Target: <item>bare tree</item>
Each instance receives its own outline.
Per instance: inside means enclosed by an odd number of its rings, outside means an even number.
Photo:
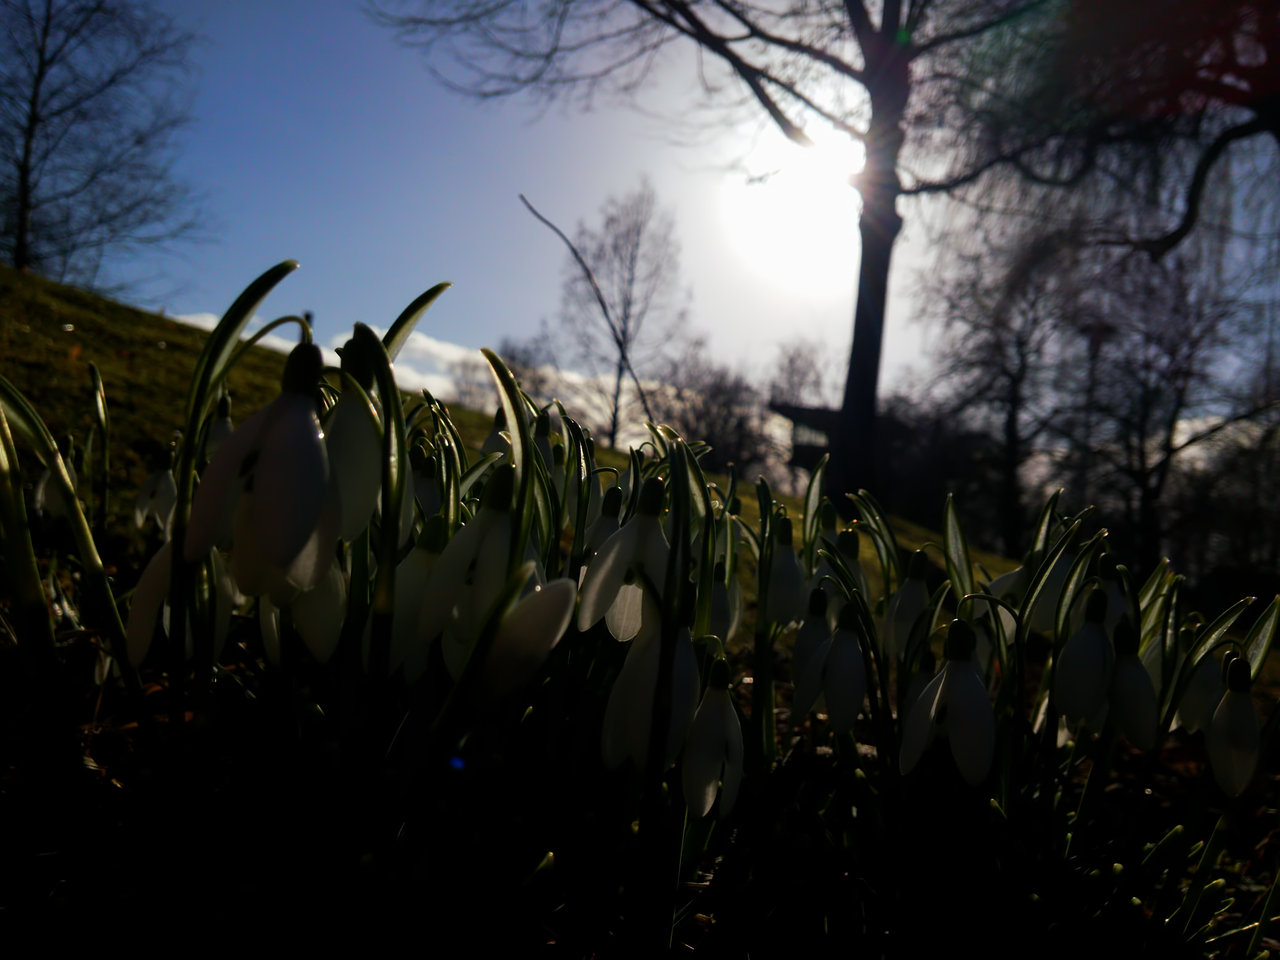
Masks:
[[[861,246],[853,340],[842,404],[841,426],[828,476],[840,492],[869,484],[874,463],[872,442],[891,251],[903,222],[895,205],[903,194],[964,184],[1018,153],[983,158],[981,164],[941,181],[907,172],[901,160],[913,151],[907,136],[928,144],[935,130],[958,119],[930,108],[950,87],[968,88],[970,77],[930,66],[934,59],[955,49],[989,45],[1028,17],[1046,14],[1046,0],[846,0],[842,3],[747,2],[743,0],[554,0],[538,6],[520,0],[371,0],[376,18],[398,32],[402,40],[430,51],[438,43],[457,68],[443,78],[453,88],[484,99],[530,91],[548,97],[579,91],[587,104],[600,90],[630,95],[648,80],[666,47],[683,44],[697,49],[704,92],[732,110],[744,100],[756,106],[785,136],[804,146],[813,142],[804,129],[810,123],[833,128],[865,146],[865,164],[855,183],[862,199]],[[437,60],[438,77],[450,69]]]
[[[679,286],[679,248],[672,216],[659,208],[653,188],[646,179],[635,192],[608,200],[601,209],[601,228],[594,230],[580,224],[573,244],[581,258],[571,256],[566,264],[560,318],[573,338],[586,371],[602,386],[607,422],[602,434],[611,446],[615,445],[621,421],[628,419],[631,394],[623,388],[627,375],[658,358],[686,321],[688,293]]]
[[[667,359],[662,379],[663,389],[655,393],[655,412],[662,422],[672,425],[689,441],[704,441],[712,448],[699,459],[705,469],[723,473],[731,463],[742,473],[779,459],[780,451],[764,429],[765,407],[763,397],[744,375],[710,358],[702,340],[692,342],[679,360]]]
[[[172,20],[141,0],[0,0],[0,253],[17,268],[93,285],[104,255],[114,250],[169,241],[192,232],[196,225],[189,189],[172,176],[176,132],[189,120],[183,89],[193,35],[180,31]]]

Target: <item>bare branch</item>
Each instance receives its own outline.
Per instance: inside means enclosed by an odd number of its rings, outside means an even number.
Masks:
[[[625,365],[643,405],[648,419],[652,421],[653,417],[648,400],[642,385],[632,365],[627,345],[619,328],[613,317],[598,281],[583,257],[571,240],[553,223],[545,217],[521,194],[520,199],[533,216],[554,232],[564,243],[582,270],[592,289],[604,319],[619,351],[620,358]]]

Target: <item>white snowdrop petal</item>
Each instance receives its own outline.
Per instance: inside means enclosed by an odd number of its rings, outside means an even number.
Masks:
[[[823,687],[831,729],[839,735],[850,731],[861,709],[866,692],[865,666],[856,635],[848,631],[837,631],[833,637],[823,682]]]
[[[1205,743],[1215,778],[1220,788],[1230,797],[1237,797],[1249,786],[1256,768],[1260,746],[1260,734],[1257,717],[1250,692],[1228,690],[1217,707],[1206,730]]]
[[[344,392],[333,412],[325,432],[325,444],[331,469],[340,491],[343,510],[341,537],[346,542],[352,542],[368,525],[376,507],[381,481],[381,444],[362,402]]]
[[[268,597],[264,596],[259,600],[258,608],[259,626],[267,659],[274,665],[279,666],[281,662],[280,618],[278,610]]]
[[[818,697],[823,691],[823,680],[827,667],[827,660],[832,647],[833,638],[829,636],[807,660],[804,671],[796,685],[792,707],[793,724],[797,724],[813,709]]]
[[[725,718],[718,694],[726,694],[724,690],[708,689],[694,719],[684,750],[681,775],[683,793],[692,816],[701,818],[709,812],[714,802],[725,760],[725,745],[726,741]]]
[[[652,641],[640,638],[628,648],[622,669],[615,680],[606,709],[602,733],[602,758],[607,769],[615,769],[623,763],[631,753],[631,717],[637,708],[640,668],[645,649]]]
[[[417,643],[427,644],[431,638],[423,638],[419,630],[421,603],[433,569],[439,556],[423,548],[414,548],[397,567],[396,574],[389,670],[392,674],[406,660],[406,652]],[[421,665],[425,670],[425,659]]]
[[[1111,682],[1109,661],[1110,645],[1101,623],[1088,622],[1064,644],[1054,669],[1053,691],[1059,712],[1071,723],[1093,718],[1105,703]]]
[[[994,752],[995,736],[995,721],[985,683],[969,661],[949,661],[945,670],[949,674],[946,690],[947,723],[953,758],[965,781],[971,786],[977,786],[985,780],[990,768]]]
[[[642,624],[645,590],[637,584],[624,584],[618,590],[616,598],[606,613],[605,618],[606,625],[613,637],[620,642],[631,641],[640,631]]]
[[[134,522],[136,528],[141,529],[149,512],[149,507],[157,482],[157,474],[153,472],[146,478],[135,499],[134,510]]]
[[[550,652],[560,641],[572,618],[576,596],[576,587],[570,579],[557,579],[520,601],[506,614],[490,649],[478,695],[481,702],[492,702],[524,686],[536,676]]]
[[[833,630],[828,628],[825,617],[820,619],[809,618],[804,621],[797,632],[792,649],[792,675],[797,687],[807,668],[809,662],[819,648],[831,637]]]
[[[329,463],[313,401],[309,397],[285,392],[273,402],[274,414],[263,428],[258,461],[252,472],[256,522],[260,525],[258,538],[268,562],[282,568],[293,561],[315,531],[329,493]]]
[[[913,770],[932,742],[936,733],[936,728],[931,720],[935,702],[941,693],[946,670],[939,672],[924,689],[913,706],[904,726],[900,754],[900,771],[904,776]]]
[[[184,559],[190,562],[203,558],[220,538],[225,524],[225,501],[240,490],[242,466],[245,460],[256,448],[259,436],[273,409],[273,405],[268,405],[245,420],[220,446],[203,473],[193,499],[190,517],[184,543]]]
[[[725,712],[726,744],[726,760],[722,777],[721,798],[719,814],[722,818],[730,814],[735,804],[742,776],[744,760],[744,746],[741,725],[733,706],[732,702],[726,691],[721,708]]]
[[[134,591],[126,628],[127,651],[129,661],[135,669],[143,662],[149,649],[155,631],[156,621],[168,596],[171,578],[172,560],[171,543],[166,543],[154,555],[143,572]]]
[[[338,645],[347,608],[347,593],[345,581],[338,566],[330,566],[328,572],[314,589],[300,594],[296,597],[290,607],[291,616],[300,636],[314,657],[322,664],[327,663]]]
[[[419,628],[425,641],[429,642],[443,630],[465,584],[470,566],[492,520],[492,512],[482,508],[477,515],[460,529],[447,543],[431,573],[419,616]]]
[[[586,631],[604,617],[625,580],[626,574],[635,552],[637,527],[635,520],[620,529],[602,545],[591,564],[587,568],[580,593],[580,602],[578,624],[579,630]]]
[[[314,529],[301,549],[284,570],[284,579],[292,586],[303,592],[314,589],[320,584],[333,565],[342,522],[342,509],[339,489],[336,484],[330,483],[326,491],[326,496],[320,516]]]
[[[1136,655],[1126,655],[1116,659],[1110,701],[1115,713],[1117,727],[1132,745],[1142,750],[1149,750],[1154,747],[1157,734],[1158,720],[1158,704],[1154,688],[1146,669]]]
[[[765,614],[766,620],[783,624],[803,618],[805,606],[805,581],[795,552],[785,544],[775,544],[769,575],[769,583]]]
[[[211,554],[216,595],[214,642],[214,663],[219,662],[229,634],[233,609],[236,603],[236,591],[227,567],[218,550],[214,549]]]
[[[1195,733],[1208,727],[1221,696],[1222,684],[1222,671],[1218,662],[1213,655],[1206,655],[1197,664],[1179,705],[1177,719],[1188,733]]]

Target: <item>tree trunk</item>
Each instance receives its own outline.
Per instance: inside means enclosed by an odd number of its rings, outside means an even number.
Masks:
[[[875,486],[874,433],[878,383],[892,249],[903,222],[895,207],[902,186],[895,169],[904,138],[902,123],[909,85],[906,59],[890,53],[882,71],[867,71],[881,78],[871,89],[872,119],[866,140],[866,164],[857,184],[863,201],[859,225],[861,242],[859,277],[852,347],[837,434],[833,439],[829,477],[832,499],[843,513],[848,503],[843,494]]]

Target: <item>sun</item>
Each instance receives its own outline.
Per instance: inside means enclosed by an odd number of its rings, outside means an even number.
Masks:
[[[722,189],[722,210],[730,243],[745,265],[772,284],[790,293],[826,296],[853,291],[857,274],[859,195],[848,181],[864,164],[863,148],[845,135],[828,134],[820,139],[809,130],[817,145],[803,148],[770,131],[769,136],[762,136],[746,160],[751,178],[733,178]]]

